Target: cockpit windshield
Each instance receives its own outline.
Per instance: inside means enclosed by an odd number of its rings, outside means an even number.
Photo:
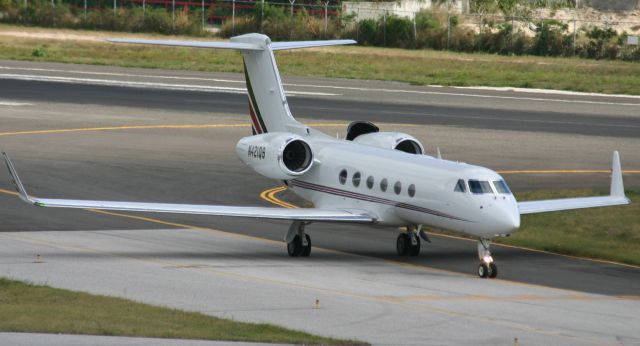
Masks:
[[[493,184],[496,189],[497,192],[501,194],[511,194],[511,192],[506,183],[504,180],[501,180],[497,181],[493,181]]]
[[[470,191],[475,194],[480,194],[493,193],[493,191],[488,181],[470,180],[468,182]]]

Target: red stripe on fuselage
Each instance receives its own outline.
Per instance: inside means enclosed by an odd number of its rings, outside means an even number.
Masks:
[[[255,113],[255,111],[250,99],[248,100],[249,106],[249,112],[254,129],[255,130],[257,134],[261,134],[264,132],[260,125],[260,124]]]

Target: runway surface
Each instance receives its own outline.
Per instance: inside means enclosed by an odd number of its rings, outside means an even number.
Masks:
[[[514,336],[537,343],[638,343],[640,338],[635,326],[640,288],[640,269],[505,247],[493,247],[502,280],[488,281],[473,277],[477,260],[474,242],[435,235],[419,257],[399,260],[394,254],[395,230],[314,224],[309,227],[315,250],[309,262],[288,259],[281,240],[289,225],[282,222],[194,216],[108,214],[85,211],[34,209],[6,192],[12,189],[8,174],[0,174],[0,198],[1,274],[64,287],[115,294],[187,309],[206,310],[195,303],[203,296],[213,308],[227,300],[228,308],[204,312],[246,320],[271,322],[333,336],[352,337],[383,343],[484,344],[512,342]],[[150,75],[166,84],[193,85],[191,73],[21,63],[7,67],[0,78],[0,147],[10,153],[30,192],[41,197],[56,197],[266,206],[259,193],[277,184],[249,171],[234,155],[235,142],[249,133],[245,96],[233,92],[169,90],[169,86],[94,85],[88,82],[14,80],[5,75],[41,69],[110,73],[109,78],[148,83],[151,77],[129,77],[125,75]],[[426,143],[431,153],[438,144],[446,158],[476,163],[498,169],[609,169],[612,150],[620,150],[624,169],[640,169],[639,130],[637,99],[579,95],[525,95],[508,92],[445,89],[446,93],[512,97],[508,99],[414,93],[435,90],[396,83],[357,83],[381,91],[369,91],[378,102],[363,102],[362,91],[329,87],[352,88],[353,81],[284,79],[297,85],[325,85],[325,89],[291,86],[293,111],[325,132],[342,136],[350,119],[374,119],[385,129],[411,133]],[[505,175],[513,190],[590,187],[607,191],[608,174],[553,175]],[[324,315],[309,319],[317,311],[307,308],[319,293],[328,304]],[[204,75],[206,85],[217,85],[214,79],[239,80],[237,75]],[[54,259],[39,267],[31,264],[33,255],[40,252]],[[639,175],[624,175],[627,188],[639,188]],[[86,78],[82,73],[38,71],[62,77]],[[170,266],[186,267],[189,274],[180,281]],[[219,266],[225,270],[212,278],[202,273]],[[384,116],[385,112],[393,109],[416,114]],[[234,282],[236,275],[251,277],[245,285]],[[218,282],[228,286],[207,292],[205,288]],[[424,104],[426,98],[436,98],[437,109]],[[429,112],[457,115],[452,117],[428,116]],[[73,277],[78,265],[88,274]],[[117,274],[141,279],[116,280]],[[148,265],[157,273],[145,278]],[[196,231],[202,227],[225,231]],[[544,111],[553,102],[555,112]],[[568,101],[535,101],[539,98]],[[233,293],[240,286],[247,290]]]

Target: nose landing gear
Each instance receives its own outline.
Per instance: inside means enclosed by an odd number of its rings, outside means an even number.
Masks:
[[[489,249],[491,244],[491,240],[486,238],[480,238],[478,242],[478,255],[481,263],[478,266],[478,273],[479,277],[484,278],[493,278],[497,277],[498,272],[497,267],[494,262]]]

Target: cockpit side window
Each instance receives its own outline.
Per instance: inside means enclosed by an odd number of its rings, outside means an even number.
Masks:
[[[454,191],[456,192],[460,192],[465,193],[466,191],[466,187],[465,183],[463,179],[459,179],[456,184]]]
[[[504,180],[501,180],[497,181],[493,181],[493,184],[496,189],[497,192],[501,194],[511,194],[511,192],[506,183]]]
[[[480,194],[493,193],[493,192],[490,185],[488,181],[470,180],[468,181],[469,185],[470,191],[475,194]]]

